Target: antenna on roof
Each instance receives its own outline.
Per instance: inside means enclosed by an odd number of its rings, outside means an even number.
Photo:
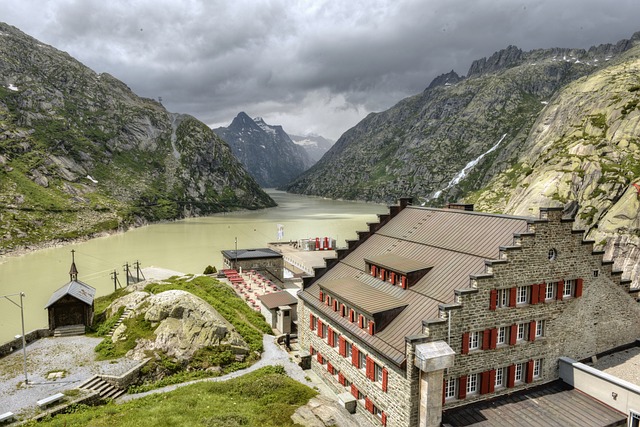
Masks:
[[[71,250],[72,256],[72,262],[69,274],[70,274],[70,280],[73,281],[77,281],[78,272],[77,268],[75,264],[75,258],[74,253],[75,255],[75,250]]]

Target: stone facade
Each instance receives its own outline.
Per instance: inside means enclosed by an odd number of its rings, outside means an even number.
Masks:
[[[444,408],[453,407],[557,379],[559,358],[565,356],[581,360],[596,354],[635,341],[640,330],[640,307],[629,294],[627,283],[621,282],[621,272],[612,272],[612,263],[602,261],[602,253],[593,251],[593,242],[583,241],[582,232],[572,230],[573,221],[562,219],[562,209],[541,210],[541,216],[545,218],[530,224],[531,231],[514,237],[514,246],[501,248],[500,260],[486,262],[486,274],[472,277],[472,288],[456,292],[456,303],[441,306],[441,319],[423,321],[423,332],[432,340],[445,340],[456,352],[455,366],[448,371],[444,379],[453,381]],[[476,375],[477,390],[469,392],[469,378]],[[512,289],[526,301],[513,305]],[[502,369],[503,385],[496,387],[496,371]],[[498,344],[497,332],[503,327],[505,344]],[[502,292],[508,295],[505,307],[499,307],[503,301],[493,300],[502,298]],[[520,332],[519,328],[523,329],[520,340],[511,336]],[[520,381],[513,377],[520,369]],[[474,332],[478,343],[472,342]],[[566,294],[560,296],[558,287]],[[545,293],[550,283],[550,293]],[[569,287],[564,292],[564,283]]]
[[[562,209],[541,209],[540,219],[528,221],[528,231],[513,235],[513,245],[496,248],[498,259],[486,261],[484,274],[469,274],[469,286],[452,292],[449,302],[440,304],[439,318],[422,319],[421,334],[405,336],[404,358],[401,362],[375,349],[365,328],[358,334],[336,322],[329,308],[317,303],[318,295],[303,291],[298,305],[299,337],[302,348],[311,352],[311,368],[338,393],[350,392],[358,398],[357,411],[368,416],[372,423],[391,427],[440,426],[442,409],[452,408],[558,379],[558,359],[563,356],[579,360],[634,341],[640,330],[640,307],[629,294],[628,282],[621,281],[621,272],[612,271],[613,262],[603,262],[603,253],[593,251],[593,242],[583,240],[583,231],[572,230],[573,221],[562,218]],[[316,280],[327,274],[345,255],[366,244],[366,240],[382,226],[370,223],[370,231],[359,233],[360,239],[350,243],[346,252],[338,251],[339,260],[330,260],[326,268],[316,271]],[[367,358],[384,373],[384,380],[374,376],[365,366],[355,367],[353,358],[343,351],[342,341],[351,345]],[[450,348],[448,364],[435,368],[423,369],[432,362],[422,358],[425,346]],[[381,217],[381,223],[387,223],[397,212],[392,211],[389,217]]]

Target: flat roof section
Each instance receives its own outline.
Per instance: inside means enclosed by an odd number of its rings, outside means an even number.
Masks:
[[[345,302],[361,310],[370,316],[393,309],[407,306],[408,303],[400,300],[381,290],[372,287],[354,278],[347,277],[324,282],[318,281],[319,286],[336,295]]]
[[[468,426],[497,427],[517,426],[526,427],[551,427],[564,426],[603,427],[626,426],[627,420],[625,415],[573,388],[560,380],[530,389],[489,400],[443,411],[443,426],[458,427]]]
[[[225,258],[235,260],[233,259],[244,260],[251,259],[274,258],[282,258],[282,254],[268,248],[261,248],[257,249],[247,249],[229,250],[225,250],[221,251]]]
[[[278,291],[280,292],[268,293],[270,294],[259,295],[258,298],[268,309],[273,309],[282,306],[288,306],[293,305],[298,303],[298,299],[286,291]]]

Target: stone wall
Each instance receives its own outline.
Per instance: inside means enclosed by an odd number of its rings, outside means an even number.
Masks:
[[[8,355],[14,352],[22,349],[22,339],[21,337],[10,341],[4,344],[0,345],[0,358]],[[32,342],[41,338],[52,336],[53,332],[48,329],[38,329],[29,332],[25,334],[25,339],[28,344]]]
[[[559,358],[564,356],[579,360],[635,340],[640,330],[640,307],[630,295],[625,284],[621,284],[620,275],[612,272],[611,263],[603,262],[601,253],[593,251],[593,242],[583,242],[582,232],[571,231],[573,222],[561,219],[561,210],[550,209],[544,212],[549,217],[531,224],[531,232],[514,237],[514,247],[502,248],[499,261],[487,262],[486,273],[472,278],[473,289],[456,292],[456,303],[441,306],[441,318],[424,322],[423,332],[432,340],[444,340],[457,352],[454,367],[448,370],[445,378],[453,378],[541,359],[541,375],[530,384],[525,382],[498,390],[489,395],[475,394],[463,399],[448,399],[444,408],[452,407],[557,379]],[[527,303],[509,307],[491,309],[492,290],[498,290],[558,281],[568,279],[582,279],[582,294],[535,303]],[[533,321],[544,321],[543,336],[528,339],[490,349],[469,350],[467,354],[463,354],[463,333],[480,332],[482,336],[485,330],[521,323],[528,324]],[[549,252],[552,248],[557,255],[552,260]]]
[[[146,357],[142,362],[135,366],[125,373],[119,376],[100,374],[99,377],[110,384],[120,389],[125,389],[135,382],[138,378],[141,370],[151,359]]]
[[[351,357],[344,357],[339,354],[339,347],[330,346],[327,339],[319,337],[316,330],[310,330],[310,317],[311,313],[318,319],[318,313],[311,311],[301,299],[298,305],[299,325],[299,340],[302,349],[309,351],[312,346],[314,353],[311,357],[311,368],[317,374],[337,393],[352,392],[351,387],[344,387],[339,382],[338,372],[355,385],[362,394],[370,399],[375,406],[385,413],[386,419],[386,426],[391,427],[413,425],[412,420],[418,418],[417,409],[418,391],[406,377],[405,371],[392,366],[371,350],[361,343],[354,343],[358,350],[366,354],[377,364],[387,369],[387,392],[383,391],[381,382],[374,382],[366,377],[365,368],[356,368],[352,363]],[[364,399],[359,399],[357,406],[357,411],[365,416],[375,425],[382,425],[382,417],[374,415],[366,409]],[[340,329],[330,323],[328,318],[321,317],[322,322],[340,334]],[[336,369],[335,374],[330,374],[328,370],[328,362]],[[326,363],[318,363],[317,352],[321,354]],[[416,377],[415,368],[411,365],[411,370]],[[347,341],[353,344],[354,341],[344,336]],[[418,382],[414,381],[416,387]]]

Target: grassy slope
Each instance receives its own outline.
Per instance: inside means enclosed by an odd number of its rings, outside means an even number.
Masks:
[[[93,408],[81,408],[72,414],[59,415],[37,425],[70,427],[77,426],[103,427],[181,426],[233,427],[237,426],[276,427],[294,426],[290,418],[294,411],[315,395],[315,391],[287,377],[282,367],[266,367],[242,377],[218,383],[201,383],[181,388],[173,392],[154,395],[120,405],[111,404]]]

